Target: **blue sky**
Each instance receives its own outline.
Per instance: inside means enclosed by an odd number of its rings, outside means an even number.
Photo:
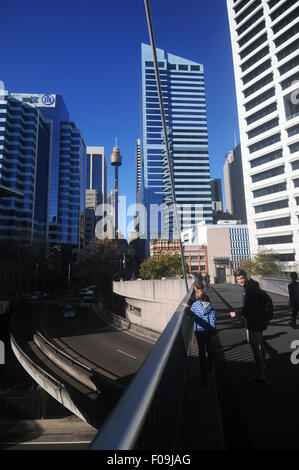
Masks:
[[[113,171],[109,162],[116,135],[123,159],[123,165],[119,170],[120,193],[127,196],[127,206],[135,202],[135,144],[140,135],[141,46],[142,42],[149,43],[144,0],[87,0],[80,2],[65,0],[0,0],[0,77],[9,92],[51,93],[63,95],[71,117],[83,134],[86,144],[104,146],[107,159],[108,173],[108,193],[114,184]],[[151,0],[151,11],[157,47],[171,53],[204,64],[205,71],[211,177],[221,177],[226,152],[234,148],[234,132],[239,143],[238,124],[229,28],[225,0]]]

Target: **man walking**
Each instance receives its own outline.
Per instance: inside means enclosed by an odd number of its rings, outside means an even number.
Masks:
[[[290,274],[291,282],[288,286],[290,305],[292,309],[291,324],[292,328],[296,329],[296,319],[299,307],[299,283],[297,282],[298,276],[296,272],[291,272]]]
[[[251,279],[248,279],[245,271],[238,269],[235,273],[236,282],[242,287],[243,301],[243,307],[237,314],[241,314],[245,319],[247,334],[247,340],[251,346],[255,362],[257,375],[247,380],[251,383],[261,385],[266,385],[268,384],[265,372],[265,351],[263,343],[263,332],[267,327],[267,325],[263,318],[264,305],[263,294],[257,282]],[[236,315],[236,312],[230,312],[230,315],[233,319]]]

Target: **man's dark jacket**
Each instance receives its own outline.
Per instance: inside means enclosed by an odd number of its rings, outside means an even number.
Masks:
[[[289,296],[291,307],[294,309],[298,309],[299,307],[299,283],[296,281],[294,281],[289,284],[288,285]]]
[[[240,312],[244,317],[246,321],[246,326],[248,330],[255,331],[259,331],[267,329],[267,323],[263,319],[263,295],[258,283],[252,279],[247,280],[243,289],[243,307]]]

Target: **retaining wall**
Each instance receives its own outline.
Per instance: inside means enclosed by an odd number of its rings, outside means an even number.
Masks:
[[[113,289],[114,293],[124,297],[126,302],[126,318],[135,325],[159,332],[163,331],[179,304],[186,295],[186,288],[184,279],[177,279],[148,280],[122,281],[113,283]],[[188,285],[190,288],[193,283],[194,279],[188,279]]]

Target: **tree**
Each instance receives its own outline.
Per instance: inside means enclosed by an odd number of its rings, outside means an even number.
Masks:
[[[160,256],[159,258],[149,258],[141,263],[139,272],[141,277],[147,279],[160,279],[163,277],[172,277],[183,274],[181,259],[178,255],[165,254]],[[185,262],[186,271],[189,269]]]
[[[274,251],[270,250],[260,250],[254,258],[250,260],[244,261],[240,267],[242,269],[244,269],[249,276],[253,275],[272,276],[276,276],[282,273],[283,269],[279,262],[279,257]]]
[[[112,294],[112,281],[122,279],[126,280],[131,279],[132,272],[134,264],[134,259],[135,253],[133,248],[128,246],[127,240],[108,240],[110,239],[99,240],[95,238],[90,244],[88,251],[81,251],[79,260],[73,267],[72,279],[76,288],[85,287],[88,285],[95,285],[97,290],[101,295],[103,301],[109,302]]]

